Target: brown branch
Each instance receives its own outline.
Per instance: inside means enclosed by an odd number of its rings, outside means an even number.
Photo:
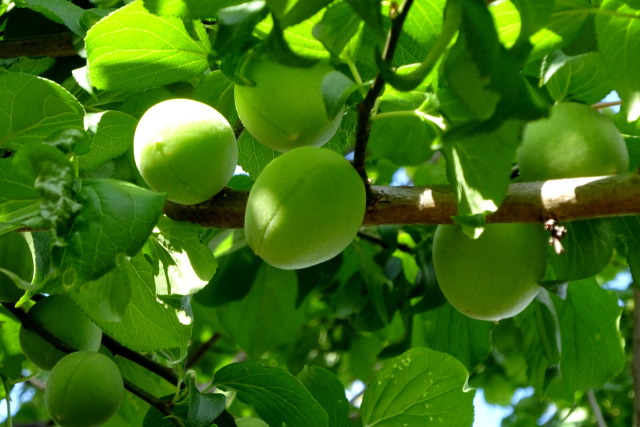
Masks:
[[[365,168],[366,149],[371,129],[370,119],[378,97],[384,88],[385,82],[380,73],[378,73],[375,78],[373,83],[364,100],[357,106],[358,116],[356,131],[356,141],[354,151],[354,166],[363,180],[367,193],[367,200],[371,201],[373,196],[370,190],[370,186]],[[391,22],[391,27],[388,33],[383,53],[382,58],[385,63],[391,63],[401,34],[402,27],[413,2],[413,0],[405,0],[402,5],[398,13],[393,18]]]
[[[63,33],[48,35],[40,37],[18,40],[14,40],[0,41],[0,58],[35,57],[63,57],[76,56],[79,54],[73,44],[72,33],[66,32]]]
[[[625,174],[601,177],[580,178],[511,184],[500,209],[487,217],[487,222],[513,222],[542,223],[552,218],[559,222],[582,219],[640,214],[640,174],[633,172]],[[365,215],[364,226],[388,224],[429,224],[452,223],[451,217],[457,215],[456,195],[449,186],[414,187],[395,187],[373,186],[374,198]],[[186,206],[168,202],[164,212],[173,219],[193,222],[209,228],[242,228],[248,192],[235,191],[226,189],[211,200],[197,205]]]

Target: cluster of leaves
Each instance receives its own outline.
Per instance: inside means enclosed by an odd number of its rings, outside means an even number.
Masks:
[[[451,184],[458,198],[458,222],[476,228],[501,205],[507,191],[523,124],[545,115],[553,101],[597,102],[615,89],[624,103],[614,119],[627,138],[633,168],[640,164],[638,148],[638,48],[634,35],[640,31],[640,6],[618,0],[513,0],[487,5],[481,0],[418,0],[387,4],[374,0],[140,0],[132,1],[3,0],[0,4],[0,50],[22,39],[68,32],[79,54],[68,58],[51,54],[0,59],[0,234],[29,230],[36,271],[31,282],[13,277],[26,294],[18,304],[27,308],[37,294],[68,293],[112,341],[150,358],[116,357],[125,379],[147,393],[128,396],[109,425],[132,426],[162,423],[233,426],[233,417],[257,416],[271,425],[306,426],[472,424],[474,388],[481,388],[489,402],[509,405],[516,389],[531,386],[535,395],[518,403],[505,425],[530,425],[546,413],[552,422],[586,406],[588,423],[598,414],[619,425],[630,425],[630,344],[631,290],[611,291],[600,286],[628,268],[638,277],[640,224],[635,217],[571,222],[563,256],[551,251],[547,288],[522,314],[496,324],[466,318],[447,304],[436,283],[430,255],[434,226],[383,226],[367,229],[337,259],[300,271],[282,271],[264,264],[247,247],[241,230],[211,230],[163,216],[164,196],[146,189],[132,162],[131,145],[137,121],[148,107],[168,98],[187,97],[208,103],[236,124],[232,84],[242,80],[242,61],[248,49],[263,49],[286,64],[303,65],[317,58],[331,58],[342,73],[331,74],[324,85],[328,111],[347,102],[347,112],[329,147],[345,155],[357,144],[367,144],[366,172],[374,184],[387,185],[405,176],[412,185]],[[7,304],[0,311],[0,398],[22,377],[26,363],[16,339],[20,323]],[[228,185],[243,191],[276,155],[243,131],[238,138],[241,166],[248,175],[235,176]],[[18,421],[47,418],[39,392],[17,414]],[[364,111],[371,128],[366,141],[358,140],[359,105],[365,105],[368,92],[376,95],[372,110]],[[367,385],[363,395],[347,402],[345,387],[360,381]],[[167,418],[151,396],[168,400],[176,418]],[[382,81],[384,91],[371,92]],[[595,395],[599,411],[588,400]]]

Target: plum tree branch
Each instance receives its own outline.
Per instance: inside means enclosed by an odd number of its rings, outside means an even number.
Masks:
[[[370,192],[370,188],[365,168],[366,149],[371,129],[371,116],[376,104],[376,100],[382,92],[385,82],[380,72],[376,76],[372,85],[364,99],[357,107],[358,117],[356,131],[356,140],[354,152],[354,166],[363,180],[367,191],[367,201],[371,200],[372,193]],[[414,0],[404,0],[397,14],[393,18],[391,22],[391,27],[388,33],[382,57],[383,62],[390,63],[393,58],[400,36],[403,24]]]
[[[624,174],[600,177],[578,178],[511,184],[499,210],[487,217],[487,222],[511,222],[542,223],[550,219],[560,222],[582,219],[640,214],[640,172],[632,172]],[[388,224],[429,224],[452,223],[451,217],[457,215],[456,194],[450,186],[404,187],[372,186],[373,198],[366,212],[363,225],[368,226]],[[211,200],[195,205],[186,206],[168,202],[164,212],[171,218],[195,223],[212,228],[242,228],[248,192],[225,189]]]

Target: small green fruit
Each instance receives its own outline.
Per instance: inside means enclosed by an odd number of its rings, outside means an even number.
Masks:
[[[101,345],[102,332],[80,309],[67,295],[53,295],[39,301],[30,309],[28,313],[32,320],[41,325],[62,341],[79,350],[97,351]],[[41,369],[50,370],[65,354],[57,349],[34,331],[21,327],[19,334],[20,345],[26,357]]]
[[[155,191],[167,193],[168,200],[182,204],[195,204],[205,201],[221,191],[234,173],[238,158],[238,148],[232,128],[227,121],[217,110],[203,103],[187,99],[171,99],[155,105],[145,112],[137,126],[134,138],[134,152],[135,162],[140,173],[149,186]]]
[[[433,247],[433,260],[437,279],[443,293],[452,306],[464,314],[475,319],[496,321],[505,318],[514,316],[526,308],[540,290],[539,282],[543,279],[546,267],[546,256],[547,252],[545,235],[539,224],[488,224],[480,237],[474,240],[468,237],[458,225],[440,225],[436,230]]]
[[[118,367],[110,358],[100,353],[87,351],[79,351],[67,355],[60,360],[52,370],[47,380],[45,391],[45,405],[52,419],[59,425],[63,427],[88,427],[99,426],[103,424],[116,413],[124,395],[124,389],[122,377]]]
[[[247,242],[257,255],[273,266],[285,269],[300,269],[320,263],[336,256],[350,244],[362,224],[366,203],[364,185],[359,175],[347,160],[331,150],[314,147],[302,147],[290,151],[274,159],[260,174],[250,192],[245,215],[245,231]]]
[[[276,151],[285,152],[294,148],[304,146],[320,146],[326,143],[336,132],[340,124],[343,112],[339,112],[335,117],[329,118],[326,111],[321,89],[322,81],[326,74],[334,70],[332,66],[325,62],[320,62],[308,68],[286,66],[279,63],[260,58],[252,58],[246,68],[246,75],[255,85],[236,85],[234,91],[236,108],[241,121],[252,136],[262,144]]]
[[[530,123],[525,127],[522,144],[518,152],[518,160],[521,177],[526,181],[532,181],[606,175],[626,172],[629,167],[628,152],[624,141],[619,131],[613,122],[587,105],[575,103],[561,103],[552,107],[550,116]]]
[[[30,248],[24,237],[19,233],[10,233],[5,235],[0,236],[0,267],[10,271],[26,281],[31,281],[34,271],[33,260]],[[6,302],[13,303],[18,301],[24,293],[24,290],[19,289],[12,280],[5,274],[0,271],[0,302]]]

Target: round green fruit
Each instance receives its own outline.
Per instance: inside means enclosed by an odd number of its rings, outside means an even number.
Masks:
[[[322,79],[335,68],[325,62],[320,62],[308,68],[286,66],[279,63],[260,58],[253,58],[248,63],[245,74],[255,85],[236,85],[234,92],[236,108],[243,125],[255,139],[265,146],[277,151],[284,152],[302,146],[322,146],[337,132],[343,114],[342,110],[333,118],[328,117],[322,95]]]
[[[550,116],[530,123],[525,127],[522,144],[518,152],[519,169],[523,180],[528,181],[607,175],[625,172],[629,169],[628,152],[623,138],[613,122],[587,105],[575,103],[560,103],[551,108]]]
[[[365,189],[361,178],[349,162],[343,157],[329,149],[313,147],[302,147],[290,151],[274,159],[260,174],[250,192],[245,215],[245,234],[248,243],[255,253],[271,265],[284,269],[298,269],[308,267],[330,259],[342,252],[351,242],[362,224],[366,205]]]
[[[14,232],[0,236],[0,268],[8,270],[20,277],[22,279],[30,282],[33,276],[34,268],[32,254],[28,244],[23,236],[19,233]],[[18,301],[25,292],[17,287],[11,278],[0,271],[0,302],[4,302],[13,303]]]
[[[78,350],[98,351],[101,343],[102,332],[80,309],[71,298],[65,295],[53,295],[39,301],[29,310],[28,314],[33,321],[42,326],[62,341]],[[32,330],[22,327],[19,333],[20,344],[25,356],[37,366],[45,370],[50,370],[66,354],[58,350],[54,346]]]
[[[488,224],[480,238],[470,239],[458,225],[439,225],[436,231],[433,246],[433,260],[437,280],[443,293],[452,306],[464,314],[475,319],[495,321],[514,316],[526,308],[540,290],[539,282],[543,279],[546,267],[547,245],[544,231],[539,224]]]
[[[227,121],[217,110],[203,103],[187,99],[172,99],[158,103],[145,112],[138,123],[134,137],[134,156],[136,165],[141,175],[149,186],[156,191],[166,193],[169,201],[182,204],[195,204],[207,200],[222,190],[234,173],[238,158],[238,148],[232,128]]]
[[[45,405],[52,419],[59,425],[63,427],[90,427],[102,425],[114,415],[118,409],[124,394],[123,380],[118,367],[110,358],[100,353],[87,351],[80,351],[66,355],[55,366],[48,377],[45,389]]]

